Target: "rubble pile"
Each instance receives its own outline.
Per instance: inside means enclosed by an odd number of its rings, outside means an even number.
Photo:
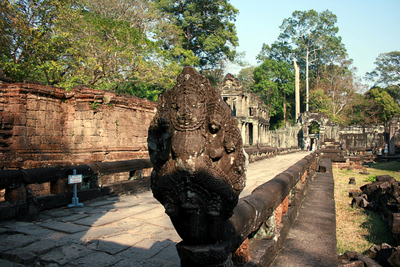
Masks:
[[[354,191],[350,192],[349,196],[353,197],[351,205],[354,207],[357,206],[381,213],[384,220],[388,225],[392,233],[397,237],[400,233],[400,182],[397,181],[392,177],[388,175],[380,175],[382,176],[377,176],[376,181],[365,185],[360,188],[362,190],[358,194]]]
[[[381,246],[373,245],[369,250],[365,252],[365,255],[359,253],[354,251],[348,251],[342,255],[338,256],[338,260],[339,266],[344,267],[362,267],[366,266],[371,267],[378,267],[382,266],[386,267],[396,267],[400,266],[400,247],[393,247],[388,244],[384,243]]]
[[[386,175],[381,175],[376,177],[376,181],[373,182],[360,187],[360,190],[353,190],[349,192],[349,197],[352,197],[351,207],[361,207],[381,214],[384,221],[388,226],[396,241],[399,245],[400,231],[400,182],[396,181],[392,176]],[[339,257],[340,266],[400,266],[400,247],[393,247],[387,244],[383,244],[380,246],[374,245],[363,255],[353,251],[349,251]]]

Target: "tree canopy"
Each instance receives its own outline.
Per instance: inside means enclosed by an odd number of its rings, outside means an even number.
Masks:
[[[253,91],[259,94],[264,101],[268,105],[271,118],[271,129],[285,123],[288,116],[288,111],[292,107],[294,91],[294,73],[291,65],[286,62],[281,62],[271,59],[267,59],[258,67],[254,68],[254,82]]]
[[[376,120],[376,123],[384,123],[389,119],[396,115],[400,114],[400,110],[399,106],[395,103],[392,97],[386,91],[381,88],[377,87],[370,89],[366,94],[366,98],[367,97],[373,100],[372,105],[373,103],[373,109]]]
[[[392,52],[380,54],[376,59],[375,63],[376,67],[372,72],[367,73],[366,78],[371,81],[375,82],[375,86],[386,86],[395,85],[400,88],[400,51],[392,51]]]
[[[176,25],[182,30],[183,47],[187,50],[192,51],[199,59],[199,68],[202,70],[212,70],[218,67],[219,62],[225,59],[234,60],[236,54],[235,47],[238,46],[238,38],[236,34],[236,28],[234,22],[238,11],[226,0],[156,0],[162,10],[170,15],[171,21],[173,18]]]
[[[203,69],[214,68],[225,60],[232,60],[236,54],[234,49],[238,41],[235,29],[234,21],[237,10],[226,1],[197,1],[135,0],[123,0],[119,1],[99,0],[8,0],[0,2],[0,63],[6,75],[14,81],[29,80],[51,85],[63,86],[68,89],[76,85],[85,84],[97,89],[113,90],[120,93],[130,93],[156,100],[158,94],[174,85],[175,77],[184,65],[198,66]]]
[[[62,70],[57,68],[54,63],[61,59],[68,47],[68,45],[61,36],[54,35],[53,30],[58,18],[65,10],[68,5],[67,1],[61,0],[54,0],[26,1],[22,0],[12,1],[7,0],[0,3],[0,63],[6,75],[16,81],[28,80],[42,82],[49,84],[54,84],[58,82],[59,78],[62,74]]]
[[[283,60],[291,63],[294,56],[301,66],[302,64],[305,69],[306,93],[306,111],[308,111],[309,93],[309,70],[310,66],[314,66],[316,70],[322,65],[332,63],[339,58],[343,58],[346,54],[346,50],[340,36],[337,35],[339,29],[335,26],[338,17],[328,10],[319,13],[312,9],[307,11],[297,11],[293,12],[291,17],[284,19],[280,27],[281,31],[277,41],[270,46],[264,44],[262,50],[258,56],[258,60],[262,61],[268,58],[272,58],[276,60]]]

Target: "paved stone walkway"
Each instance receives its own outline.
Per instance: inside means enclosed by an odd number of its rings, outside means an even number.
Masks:
[[[285,267],[289,266],[294,267],[312,266],[315,267],[329,267],[338,266],[337,255],[335,200],[334,199],[334,182],[332,174],[332,165],[329,159],[323,159],[321,163],[327,169],[325,173],[316,173],[315,178],[311,183],[307,191],[305,198],[299,211],[298,216],[290,229],[282,250],[278,253],[276,258],[270,267]]]
[[[130,266],[157,267],[180,266],[180,261],[175,246],[181,240],[174,229],[161,204],[153,198],[152,193],[150,191],[138,194],[104,197],[88,202],[84,202],[84,208],[59,208],[40,212],[40,220],[33,222],[23,222],[12,220],[0,222],[0,266],[87,266]],[[273,178],[278,174],[306,156],[309,152],[302,152],[279,156],[249,164],[247,175],[247,185],[241,196],[247,195],[257,186]]]

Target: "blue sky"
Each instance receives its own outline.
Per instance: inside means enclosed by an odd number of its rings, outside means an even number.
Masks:
[[[289,18],[295,10],[304,11],[312,9],[320,12],[328,9],[337,16],[337,25],[339,28],[338,36],[342,36],[342,41],[346,47],[349,58],[353,59],[353,64],[358,70],[357,76],[363,77],[366,72],[372,71],[375,67],[374,63],[376,58],[380,53],[384,53],[392,51],[400,51],[400,0],[279,0],[269,1],[263,0],[230,0],[230,3],[240,11],[236,18],[236,23],[237,34],[239,38],[239,47],[236,49],[240,52],[246,52],[246,60],[252,65],[257,65],[256,57],[261,50],[263,43],[270,44],[277,40],[280,31],[279,27],[285,18]],[[227,70],[237,75],[239,69],[232,66]]]

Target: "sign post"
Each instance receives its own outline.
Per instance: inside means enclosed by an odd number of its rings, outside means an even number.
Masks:
[[[76,169],[73,170],[73,175],[69,175],[68,178],[68,182],[69,184],[73,184],[73,193],[72,204],[69,204],[68,207],[83,207],[83,203],[79,203],[79,200],[77,196],[77,183],[81,183],[82,181],[82,174],[78,175],[76,173]]]

